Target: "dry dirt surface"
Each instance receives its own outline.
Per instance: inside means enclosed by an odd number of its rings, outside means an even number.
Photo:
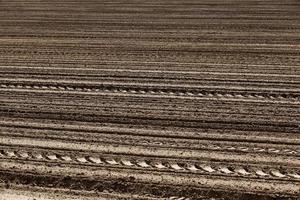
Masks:
[[[300,4],[300,0],[0,0],[0,200],[26,200],[99,200],[103,199],[132,200],[291,200],[300,199]]]

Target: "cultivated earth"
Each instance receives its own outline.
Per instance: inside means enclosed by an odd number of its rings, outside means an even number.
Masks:
[[[0,0],[0,200],[74,200],[124,199],[133,200],[277,200],[300,199],[300,1],[296,0],[78,0]]]

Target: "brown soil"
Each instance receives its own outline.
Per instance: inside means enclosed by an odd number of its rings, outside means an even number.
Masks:
[[[265,199],[300,199],[300,137],[300,20],[299,15],[300,3],[295,0],[280,1],[276,0],[189,0],[185,1],[173,0],[110,1],[98,0],[59,0],[49,1],[1,0],[0,5],[0,135],[0,199],[88,199],[160,199],[177,200],[208,199],[212,200]]]

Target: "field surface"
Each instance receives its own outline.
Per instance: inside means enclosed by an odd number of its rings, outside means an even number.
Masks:
[[[85,0],[0,0],[0,200],[55,200],[103,200],[109,199],[148,200],[295,200],[300,198],[300,1],[295,0]]]

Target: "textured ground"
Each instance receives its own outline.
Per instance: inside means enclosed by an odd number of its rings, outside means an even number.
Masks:
[[[113,199],[176,200],[209,199],[213,200],[262,199],[300,199],[300,15],[300,2],[296,0],[89,0],[82,1],[75,0],[0,0],[0,199],[52,199]]]

